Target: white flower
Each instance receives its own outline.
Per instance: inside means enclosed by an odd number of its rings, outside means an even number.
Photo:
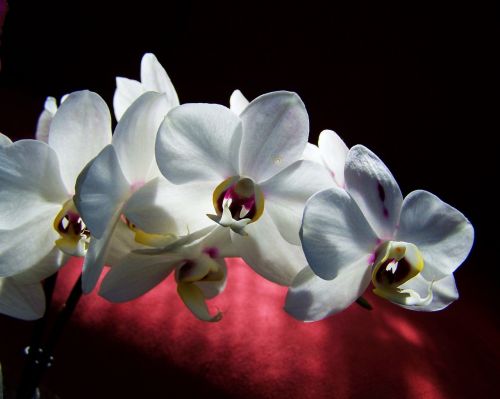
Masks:
[[[307,203],[301,232],[304,251],[310,266],[300,272],[288,294],[285,309],[296,318],[303,320],[318,320],[344,309],[361,296],[372,280],[376,294],[408,309],[427,311],[441,310],[459,297],[452,273],[465,260],[472,246],[474,233],[472,226],[462,214],[429,192],[419,190],[411,193],[404,199],[392,174],[377,156],[364,147],[357,145],[348,152],[345,168],[346,190],[332,188],[316,194]]]
[[[182,207],[182,198],[187,195],[191,196],[198,189],[194,186],[178,187],[165,181],[161,176],[155,161],[154,145],[158,128],[163,120],[168,104],[164,94],[149,92],[140,96],[127,110],[116,127],[111,143],[89,164],[78,178],[75,203],[92,236],[83,267],[83,290],[86,294],[94,288],[102,271],[109,252],[109,247],[113,234],[121,215],[125,214],[130,221],[149,233],[160,233],[172,217],[174,209]],[[186,215],[183,227],[187,229],[186,234],[207,226],[208,221],[200,225],[191,215]],[[155,212],[157,200],[161,200],[169,211],[160,213]],[[136,213],[151,221],[145,229],[140,221],[136,221]],[[179,215],[185,215],[186,211],[180,210]]]
[[[113,302],[122,302],[134,299],[144,294],[159,284],[174,271],[177,284],[177,292],[187,307],[192,311],[195,316],[204,321],[219,321],[222,316],[221,311],[211,314],[206,304],[206,300],[214,297],[224,290],[226,279],[226,268],[224,257],[232,256],[228,231],[220,227],[209,228],[208,234],[202,232],[183,238],[173,242],[165,248],[137,250],[128,254],[118,261],[105,276],[98,294]]]
[[[323,188],[331,186],[331,180],[325,168],[312,162],[299,160],[307,143],[308,129],[308,117],[303,103],[295,93],[275,92],[258,97],[247,106],[239,117],[224,106],[209,104],[186,104],[171,110],[160,127],[156,145],[156,157],[160,170],[166,178],[176,184],[199,182],[199,189],[195,196],[185,201],[187,210],[200,201],[212,201],[216,213],[209,216],[219,224],[230,228],[233,242],[246,262],[266,278],[281,284],[289,284],[297,272],[305,263],[300,247],[299,230],[303,207],[309,196]]]
[[[171,109],[179,104],[178,96],[172,83],[165,70],[158,61],[154,54],[146,53],[143,57],[141,63],[141,82],[134,80],[121,77],[116,77],[116,83],[117,87],[113,99],[113,105],[116,119],[119,121],[125,112],[134,101],[146,92],[150,91],[163,94],[165,95],[165,104],[164,115]]]
[[[45,307],[40,281],[52,274],[62,265],[69,255],[83,256],[88,245],[89,235],[77,212],[72,200],[76,178],[80,171],[111,139],[109,112],[104,102],[97,94],[83,91],[71,94],[53,118],[47,144],[37,140],[21,140],[12,144],[4,135],[0,136],[0,193],[0,276],[2,280],[0,294],[0,311],[19,318],[32,319],[42,316]]]

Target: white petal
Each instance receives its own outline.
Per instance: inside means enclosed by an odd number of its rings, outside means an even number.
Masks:
[[[76,186],[76,193],[74,199],[75,204],[82,218],[94,237],[99,238],[103,235],[117,209],[120,208],[131,193],[130,187],[122,172],[120,164],[113,146],[108,144],[93,161],[88,164],[78,178]]]
[[[197,182],[180,185],[175,185],[160,177],[151,181],[134,193],[125,205],[123,213],[138,227],[146,232],[159,234],[172,233],[178,235],[187,235],[214,223],[205,215],[213,211],[212,196],[213,184],[202,182]]]
[[[344,175],[344,166],[349,149],[344,142],[338,135],[338,134],[331,130],[325,130],[320,133],[318,142],[319,148],[323,161],[334,176],[336,183],[343,188],[345,184]]]
[[[12,144],[12,142],[9,137],[8,137],[0,132],[0,146],[4,146]]]
[[[208,253],[211,257],[215,258],[238,257],[239,255],[237,250],[232,242],[231,238],[230,229],[220,226],[216,226],[209,233],[200,240],[200,245],[202,245],[204,252]]]
[[[310,161],[315,162],[321,165],[324,165],[324,163],[318,146],[315,145],[307,142],[304,152],[301,159]]]
[[[68,261],[70,257],[62,252],[55,246],[48,254],[33,266],[21,273],[15,275],[15,280],[22,284],[28,284],[39,283],[56,272]]]
[[[453,275],[449,275],[439,280],[432,282],[426,280],[420,275],[413,279],[412,279],[405,284],[403,288],[410,288],[418,292],[421,297],[427,296],[430,288],[432,291],[432,298],[429,302],[422,305],[404,305],[394,302],[393,303],[406,309],[417,311],[438,311],[443,309],[459,298],[459,294],[455,282]]]
[[[457,289],[453,275],[449,275],[440,280],[434,282],[432,287],[433,295],[433,300],[429,305],[420,307],[412,308],[412,310],[423,311],[436,311],[444,309],[448,306],[453,302],[459,298],[459,294]]]
[[[27,284],[20,284],[14,277],[4,278],[0,278],[0,313],[24,320],[35,320],[41,318],[45,311],[45,296],[41,283]]]
[[[248,234],[244,236],[231,232],[231,237],[234,245],[240,255],[249,266],[265,278],[278,284],[285,285],[290,285],[297,274],[307,263],[300,246],[293,245],[284,240],[268,214],[265,210],[263,214],[256,222],[248,224],[245,229]]]
[[[164,255],[142,255],[132,254],[122,259],[121,263],[111,268],[105,277],[102,283],[98,294],[112,302],[122,302],[134,299],[144,294],[162,282],[173,270],[180,258],[175,255],[168,257]]]
[[[231,111],[238,115],[240,115],[247,106],[248,106],[249,102],[241,92],[240,90],[234,90],[230,97],[230,107]]]
[[[0,148],[0,229],[7,229],[15,227],[35,218],[41,213],[60,206],[68,197],[59,173],[59,166],[56,153],[46,144],[35,140],[21,140],[9,145]]]
[[[390,171],[385,165],[375,154],[365,147],[360,145],[353,146],[347,156],[344,173],[347,190],[355,200],[375,232],[382,239],[392,239],[399,220],[403,198],[398,185]]]
[[[422,273],[428,281],[437,280],[454,272],[459,265],[465,260],[471,249],[474,239],[474,229],[470,223],[464,215],[429,192],[418,190],[409,194],[404,200],[401,215],[400,225],[397,235],[398,239],[413,243],[419,248],[424,259],[424,269]]]
[[[0,276],[5,277],[14,275],[25,271],[34,266],[52,251],[55,245],[55,241],[59,237],[52,225],[54,219],[59,209],[54,210],[48,209],[41,213],[35,218],[15,228],[7,230],[0,230]]]
[[[299,96],[293,93],[283,91],[265,94],[252,101],[240,115],[243,125],[243,134],[240,151],[240,173],[259,182],[267,179],[301,158],[307,142],[309,129],[309,121],[305,107]]]
[[[119,121],[125,112],[135,100],[143,94],[145,90],[142,84],[138,81],[121,77],[116,77],[116,88],[113,99],[113,107],[116,120]]]
[[[74,187],[77,177],[87,163],[97,155],[111,140],[111,118],[106,104],[102,98],[95,93],[87,91],[81,91],[70,94],[56,113],[52,121],[49,136],[49,144],[57,153],[60,164],[62,178],[69,193],[74,193]]]
[[[157,93],[148,92],[142,95],[129,107],[121,119],[116,128],[112,141],[113,146],[114,146],[124,174],[131,184],[141,184],[147,181],[151,174],[157,171],[156,163],[154,155],[155,151],[155,142],[158,129],[166,114],[166,103],[165,96]]]
[[[38,119],[35,136],[37,140],[44,141],[42,142],[48,143],[49,132],[52,120],[57,110],[57,103],[55,97],[47,97],[44,105],[44,109],[40,115]]]
[[[146,53],[143,57],[141,63],[141,83],[146,91],[152,91],[165,94],[167,101],[167,111],[171,108],[179,105],[178,97],[175,89],[168,75],[155,56],[151,53]]]
[[[315,275],[310,267],[306,267],[298,274],[289,290],[286,298],[285,309],[289,314],[299,320],[306,321],[315,321],[323,319],[331,315],[342,311],[363,295],[370,282],[371,276],[370,268],[366,264],[366,259],[362,258],[342,271],[337,277],[332,280],[324,280]]]
[[[214,181],[218,184],[225,179],[231,176],[237,175],[238,154],[241,137],[241,123],[238,117],[227,108],[219,105],[211,104],[184,104],[170,111],[159,129],[156,145],[156,157],[160,170],[165,177],[174,183],[179,184],[197,180]]]
[[[116,225],[108,248],[108,252],[105,263],[110,266],[114,266],[125,256],[129,255],[131,251],[138,250],[148,249],[151,247],[138,243],[135,239],[135,235],[134,231],[130,229],[123,219],[120,219]]]
[[[368,267],[370,263],[370,257],[375,249],[377,242],[377,237],[371,228],[354,200],[343,190],[335,187],[318,193],[311,197],[306,204],[301,232],[301,238],[304,252],[310,266],[319,277],[330,280],[339,275],[359,259],[364,258]]]
[[[291,243],[295,245],[300,245],[299,231],[305,204],[308,199],[314,194],[324,189],[332,187],[334,185],[328,172],[325,167],[316,163],[309,161],[297,161],[268,180],[260,184],[265,197],[265,207],[284,238]]]
[[[104,267],[113,234],[116,226],[120,219],[121,209],[118,209],[111,219],[108,226],[101,238],[91,238],[88,250],[86,254],[82,269],[82,291],[86,294],[90,293],[96,285]]]

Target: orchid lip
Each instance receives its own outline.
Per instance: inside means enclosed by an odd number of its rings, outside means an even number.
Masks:
[[[63,207],[54,219],[53,227],[60,236],[60,238],[54,242],[58,248],[65,253],[71,256],[84,256],[88,248],[90,240],[90,233],[80,215],[78,212],[72,199],[70,199],[64,203]]]
[[[238,176],[233,176],[226,179],[216,187],[213,193],[213,204],[216,211],[217,215],[208,215],[214,220],[223,225],[228,226],[237,230],[242,230],[246,224],[254,222],[262,216],[264,209],[264,196],[258,185],[250,178]]]
[[[405,305],[422,305],[432,300],[432,282],[430,285],[428,294],[425,298],[421,298],[419,294],[414,290],[410,288],[403,288],[403,285],[420,274],[424,267],[424,263],[423,258],[417,246],[411,243],[392,241],[386,241],[379,246],[376,251],[376,256],[373,264],[372,279],[374,287],[374,293],[391,301]]]
[[[219,310],[214,314],[210,313],[205,300],[209,298],[204,292],[200,284],[213,284],[217,285],[225,280],[225,274],[223,269],[219,263],[212,259],[210,255],[203,253],[196,259],[184,259],[177,267],[175,273],[175,279],[177,283],[177,290],[179,295],[185,304],[198,319],[211,322],[219,321],[223,316]]]

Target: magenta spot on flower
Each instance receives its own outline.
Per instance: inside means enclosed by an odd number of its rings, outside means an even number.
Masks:
[[[80,215],[79,214],[75,212],[69,211],[66,215],[67,218],[70,223],[76,223],[79,221],[80,217]]]
[[[378,194],[381,201],[384,202],[386,196],[385,191],[382,185],[378,181],[377,186]]]
[[[141,180],[142,181],[137,181],[133,183],[132,183],[130,187],[132,192],[134,192],[141,188],[143,185],[144,187],[145,182]]]
[[[382,211],[385,218],[388,218],[389,216],[389,212],[387,208],[384,203],[385,202],[386,196],[385,190],[379,181],[377,184],[377,189],[379,198],[381,201],[383,205]]]
[[[219,252],[218,248],[214,247],[204,248],[203,252],[211,258],[215,258],[219,257]]]
[[[370,265],[371,265],[375,262],[376,258],[376,253],[374,252],[372,253],[371,253],[368,259],[369,266]]]
[[[223,205],[224,200],[231,200],[229,207],[229,209],[232,215],[236,220],[240,220],[240,214],[243,208],[249,212],[243,217],[251,219],[255,216],[256,212],[256,207],[255,194],[248,197],[243,197],[238,194],[235,189],[235,186],[233,185],[220,195],[217,201],[218,208],[222,211]]]

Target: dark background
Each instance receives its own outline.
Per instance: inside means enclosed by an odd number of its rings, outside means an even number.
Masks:
[[[475,274],[492,283],[491,275],[498,276],[493,249],[498,239],[493,229],[497,223],[496,168],[497,157],[495,139],[499,124],[492,119],[498,108],[498,64],[493,60],[498,50],[497,14],[493,5],[411,5],[405,9],[392,5],[350,3],[350,7],[335,5],[321,6],[309,1],[297,5],[292,2],[164,2],[143,0],[137,2],[91,1],[11,1],[2,38],[0,84],[0,131],[14,138],[32,137],[46,95],[58,97],[75,90],[88,89],[99,92],[111,107],[115,75],[139,79],[140,60],[144,52],[154,52],[169,74],[182,102],[214,102],[227,104],[232,90],[239,88],[250,99],[269,91],[283,89],[298,92],[307,106],[311,123],[311,142],[315,142],[320,131],[327,128],[336,130],[349,146],[359,143],[365,144],[380,156],[393,172],[405,193],[418,188],[427,189],[466,214],[476,227],[476,242],[470,259],[457,276]]]

